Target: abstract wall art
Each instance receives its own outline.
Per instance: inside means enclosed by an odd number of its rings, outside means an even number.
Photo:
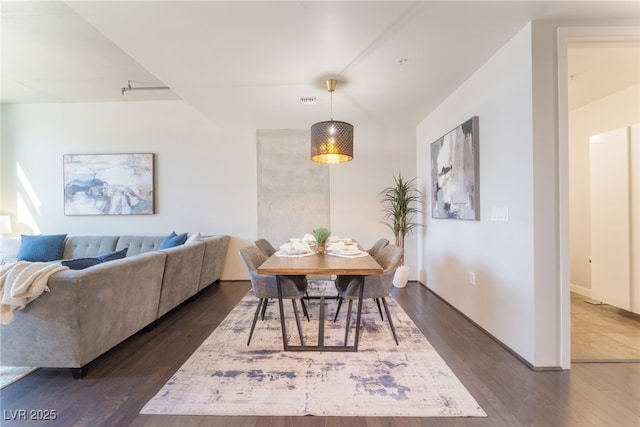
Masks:
[[[431,188],[432,218],[441,218],[475,220],[479,220],[479,117],[474,116],[431,144]]]
[[[149,153],[143,154],[69,154],[63,156],[64,198],[64,215],[123,215],[154,214],[154,155]]]

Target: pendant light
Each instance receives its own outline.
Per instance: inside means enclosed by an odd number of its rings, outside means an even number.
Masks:
[[[326,85],[331,97],[331,117],[330,121],[319,122],[311,126],[311,160],[321,163],[335,164],[347,162],[353,160],[353,126],[345,122],[333,120],[333,112],[332,95],[335,89],[337,83],[335,79],[328,79]]]

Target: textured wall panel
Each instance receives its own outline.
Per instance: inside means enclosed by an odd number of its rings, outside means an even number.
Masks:
[[[258,233],[260,238],[267,238],[276,248],[291,237],[300,237],[318,227],[330,227],[329,165],[319,164],[310,160],[309,130],[257,130],[257,178],[258,200]]]

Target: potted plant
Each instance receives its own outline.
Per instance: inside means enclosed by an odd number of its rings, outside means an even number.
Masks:
[[[317,247],[318,249],[318,253],[325,253],[325,248],[326,242],[331,233],[328,229],[324,228],[319,228],[312,231],[312,234],[316,240]]]
[[[395,245],[404,249],[405,237],[412,232],[415,228],[420,226],[415,220],[415,216],[421,213],[420,204],[422,194],[417,188],[415,184],[416,178],[404,181],[399,171],[398,177],[394,176],[395,185],[382,190],[379,194],[383,207],[384,217],[387,222],[384,222],[393,232],[395,239]],[[404,266],[404,255],[401,260],[401,265],[396,271],[393,282],[394,286],[399,287],[404,287],[408,281],[409,273],[409,266]]]

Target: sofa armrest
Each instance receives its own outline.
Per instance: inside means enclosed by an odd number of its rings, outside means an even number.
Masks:
[[[158,307],[157,318],[159,318],[198,292],[198,287],[202,266],[205,247],[204,243],[200,242],[194,242],[158,251],[166,254],[167,258],[165,266],[160,301]]]
[[[199,282],[199,291],[217,281],[221,278],[226,260],[227,252],[230,240],[230,236],[226,235],[221,235],[219,236],[212,236],[204,237],[200,240],[205,243],[205,250],[202,269]]]

